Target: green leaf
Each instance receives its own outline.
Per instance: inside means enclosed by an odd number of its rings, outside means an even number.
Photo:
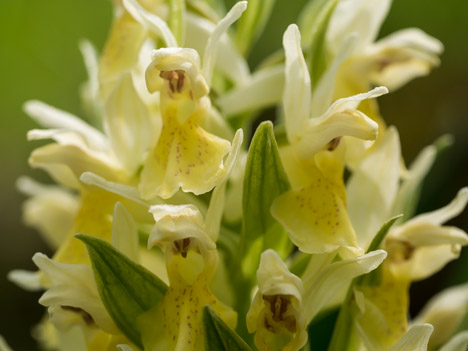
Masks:
[[[210,351],[234,351],[238,350],[240,351],[251,350],[250,348],[240,336],[227,326],[221,318],[207,305],[204,307],[203,314],[203,320],[205,340],[205,350]]]
[[[370,245],[366,253],[377,250],[380,248],[389,230],[397,220],[399,220],[404,215],[400,214],[391,218],[385,222],[375,236]],[[354,285],[358,286],[367,285],[371,285],[375,286],[380,284],[381,280],[381,265],[378,268],[372,271],[365,275],[359,277],[354,281]]]
[[[185,10],[185,0],[169,0],[169,26],[173,33],[176,39],[181,47],[184,41],[185,24],[184,20]]]
[[[368,253],[379,249],[385,237],[388,233],[389,230],[395,222],[403,216],[402,213],[391,218],[385,222],[375,236],[370,245],[366,253]]]
[[[249,150],[243,188],[243,211],[244,219],[243,236],[241,240],[241,252],[246,255],[250,248],[254,246],[261,250],[268,248],[272,248],[278,251],[284,251],[284,246],[289,244],[287,237],[282,228],[271,215],[270,210],[272,204],[275,199],[290,188],[288,179],[281,162],[276,141],[274,136],[272,123],[268,121],[260,124],[256,131],[251,143]],[[251,255],[258,259],[260,251]],[[254,264],[256,270],[257,264]]]
[[[86,234],[78,234],[74,236],[85,243],[90,257],[98,290],[105,307],[116,324],[129,340],[143,349],[140,332],[137,326],[137,319],[140,315],[154,307],[164,297],[168,287],[158,278],[144,267],[135,263],[118,251],[105,241]]]

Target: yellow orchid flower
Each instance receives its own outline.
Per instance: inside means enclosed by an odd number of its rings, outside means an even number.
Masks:
[[[166,266],[169,279],[169,289],[161,303],[157,308],[156,313],[166,322],[150,328],[146,332],[146,343],[143,335],[146,347],[162,347],[167,350],[204,350],[204,342],[202,324],[202,311],[204,306],[208,305],[233,329],[236,325],[237,316],[235,312],[216,298],[209,288],[218,263],[218,255],[215,244],[207,233],[203,217],[194,205],[156,205],[149,208],[156,222],[148,240],[148,248],[158,244],[166,254]]]
[[[151,93],[160,90],[161,113],[163,121],[163,127],[157,144],[147,157],[141,176],[139,188],[143,199],[150,199],[158,196],[165,199],[171,197],[180,188],[186,192],[191,192],[198,195],[210,191],[225,173],[223,159],[230,147],[230,142],[207,132],[201,125],[210,113],[212,107],[207,95],[209,91],[209,83],[213,66],[213,57],[216,43],[221,35],[231,23],[238,19],[246,7],[246,2],[239,2],[219,23],[206,45],[203,68],[197,51],[187,48],[162,48],[153,52],[153,60],[146,72],[146,81],[148,89]]]
[[[300,45],[300,35],[296,25],[290,25],[284,35],[283,41],[286,57],[285,87],[283,101],[286,124],[286,129],[289,145],[280,149],[281,157],[293,189],[283,194],[272,204],[272,215],[288,230],[292,241],[305,253],[328,253],[338,250],[346,257],[356,256],[363,253],[356,240],[356,236],[347,213],[345,189],[342,178],[344,167],[344,151],[342,147],[338,147],[341,136],[352,136],[363,139],[375,139],[378,125],[356,109],[361,101],[386,93],[386,88],[380,87],[367,93],[337,100],[326,110],[313,102],[320,96],[326,92],[319,90],[311,94],[310,78]]]

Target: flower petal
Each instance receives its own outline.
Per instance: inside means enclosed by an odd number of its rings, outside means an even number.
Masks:
[[[161,83],[161,79],[159,76],[159,72],[164,71],[173,71],[180,70],[185,72],[190,80],[190,84],[191,90],[195,99],[198,99],[208,94],[209,90],[209,87],[205,78],[202,73],[200,66],[200,58],[198,52],[193,49],[187,48],[163,48],[153,51],[152,56],[153,61],[151,63],[148,67],[146,73],[146,81],[148,89],[151,92],[158,90]]]
[[[134,86],[131,74],[127,72],[122,75],[109,97],[105,105],[104,124],[106,131],[112,145],[112,150],[128,172],[132,175],[143,161],[145,153],[155,142],[158,139],[160,130],[155,129],[151,122],[150,112],[139,96]]]
[[[119,165],[113,160],[106,157],[106,155],[94,153],[87,149],[71,144],[50,144],[34,150],[30,156],[29,161],[30,165],[34,168],[41,168],[47,171],[51,169],[48,167],[56,165],[67,168],[69,173],[71,171],[77,181],[80,175],[86,171],[90,171],[108,179],[115,180],[126,180],[127,176]]]
[[[356,32],[359,36],[359,41],[355,51],[360,51],[365,47],[373,42],[377,36],[382,23],[386,16],[390,8],[391,0],[374,1],[372,0],[346,0],[339,1],[329,25],[327,33],[327,45],[331,50],[332,53],[336,53],[345,36],[352,32]]]
[[[227,14],[219,21],[211,35],[208,39],[205,49],[204,53],[204,57],[202,71],[204,76],[209,84],[211,81],[212,72],[215,59],[216,50],[215,49],[222,34],[226,32],[229,27],[236,21],[238,20],[247,7],[247,1],[240,1],[235,4]]]
[[[145,28],[146,28],[158,36],[162,38],[165,42],[167,47],[177,47],[177,41],[164,20],[163,20],[158,16],[145,10],[144,8],[140,6],[138,2],[134,0],[123,0],[123,4],[125,8],[131,15],[137,21]]]
[[[122,16],[118,17],[113,26],[99,62],[99,69],[100,97],[102,101],[106,101],[108,96],[114,87],[115,83],[122,73],[132,68],[138,62],[138,54],[146,36],[146,29],[139,23],[128,13],[124,12]]]
[[[412,217],[416,205],[415,200],[418,196],[424,177],[426,176],[434,162],[436,157],[437,149],[435,145],[429,145],[421,151],[414,162],[412,163],[408,172],[405,176],[402,183],[399,188],[393,207],[392,214],[396,215],[399,214],[403,214],[403,221]]]
[[[445,206],[437,210],[427,213],[419,215],[415,217],[406,223],[408,225],[415,223],[420,223],[425,222],[430,223],[436,225],[440,225],[457,216],[463,211],[466,206],[468,202],[468,187],[463,187],[457,194],[457,195],[452,202]]]
[[[47,243],[54,249],[58,248],[72,228],[73,222],[78,210],[78,198],[73,194],[64,188],[57,186],[45,185],[38,183],[27,177],[20,177],[17,182],[17,187],[22,193],[30,196],[23,205],[23,219],[26,225],[37,228]]]
[[[225,32],[220,38],[215,48],[216,52],[214,55],[215,61],[215,67],[228,77],[238,85],[244,85],[249,79],[250,74],[248,65],[246,61],[239,53],[227,34]],[[209,37],[214,30],[216,26],[214,23],[202,17],[200,17],[192,13],[186,13],[186,22],[185,45],[195,49],[202,54]]]
[[[83,120],[65,111],[55,108],[40,101],[32,100],[25,103],[23,107],[25,112],[35,121],[45,128],[61,129],[79,134],[83,138],[85,139],[89,147],[97,151],[102,151],[107,150],[109,146],[106,137],[99,131],[85,123]]]
[[[242,85],[234,88],[220,97],[217,102],[224,115],[228,118],[248,111],[253,111],[274,105],[280,102],[284,89],[284,67],[281,65],[274,65],[276,66],[267,67],[259,70],[254,73],[249,81]]]
[[[139,255],[138,251],[139,247],[138,238],[138,234],[135,222],[132,216],[120,202],[117,202],[114,207],[113,218],[113,227],[112,231],[111,244],[122,253],[135,262],[139,262]]]
[[[148,247],[150,248],[156,244],[163,246],[171,242],[188,238],[194,238],[199,240],[201,244],[212,250],[217,246],[215,244],[206,233],[203,218],[198,209],[193,205],[156,205],[150,207],[150,211],[153,215],[156,222],[148,240]]]
[[[218,237],[221,222],[224,210],[225,200],[225,190],[227,182],[233,170],[239,164],[239,153],[243,138],[243,133],[242,129],[239,129],[234,137],[231,149],[227,157],[225,164],[226,172],[223,179],[222,177],[214,189],[211,197],[209,206],[205,217],[206,231],[213,241],[216,242]]]

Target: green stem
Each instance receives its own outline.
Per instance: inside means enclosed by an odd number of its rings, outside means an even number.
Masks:
[[[179,46],[182,46],[184,41],[185,25],[184,17],[185,15],[185,0],[169,0],[170,13],[169,20],[169,25],[176,39]]]
[[[343,304],[340,309],[338,317],[335,323],[335,325],[331,340],[327,351],[347,351],[350,347],[350,339],[352,328],[352,317],[350,309],[350,305],[352,292],[352,284],[349,289],[346,297]]]

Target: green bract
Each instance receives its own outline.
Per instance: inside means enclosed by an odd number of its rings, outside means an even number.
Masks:
[[[287,256],[289,246],[287,242],[287,237],[280,225],[272,216],[270,212],[271,205],[275,199],[290,188],[288,180],[282,165],[273,131],[273,126],[271,122],[263,122],[257,129],[251,143],[247,160],[243,191],[243,233],[241,241],[241,252],[246,255],[243,268],[249,274],[257,268],[260,253],[269,248],[277,250]]]
[[[142,266],[135,263],[115,249],[107,242],[85,234],[79,234],[75,236],[85,243],[90,256],[99,293],[106,308],[121,331],[136,345],[140,347],[143,346],[140,333],[137,322],[138,317],[152,308],[162,299],[167,290],[167,286],[153,274]]]
[[[242,338],[226,325],[220,317],[207,305],[203,310],[203,318],[206,350],[211,351],[228,351],[232,350],[239,351],[248,351],[252,349],[242,340]]]

